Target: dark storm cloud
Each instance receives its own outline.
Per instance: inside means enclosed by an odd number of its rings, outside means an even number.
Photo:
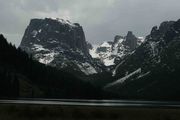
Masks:
[[[129,30],[133,31],[138,36],[144,36],[148,34],[151,29],[153,25],[159,25],[162,21],[167,20],[176,20],[180,18],[179,14],[180,8],[179,6],[180,2],[179,0],[155,0],[157,1],[151,0],[0,0],[0,9],[1,7],[0,14],[1,18],[0,19],[0,32],[5,34],[6,37],[12,42],[18,45],[20,41],[26,27],[28,25],[31,18],[57,17],[71,20],[73,22],[79,22],[83,27],[86,34],[87,40],[93,43],[100,43],[107,40],[112,40],[116,34],[125,35]]]

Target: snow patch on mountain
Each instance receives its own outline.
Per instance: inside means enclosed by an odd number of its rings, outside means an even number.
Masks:
[[[81,24],[75,23],[71,23],[70,21],[57,18],[46,18],[44,19],[32,19],[26,30],[21,43],[20,48],[24,50],[28,53],[32,55],[33,58],[41,63],[55,67],[59,69],[63,68],[64,69],[68,68],[67,69],[71,68],[70,71],[72,72],[76,72],[80,73],[84,72],[87,75],[94,74],[102,71],[102,65],[104,68],[103,64],[92,59],[88,51],[87,44],[82,26],[79,25]]]
[[[139,46],[143,43],[145,42],[145,38],[143,37],[138,37],[138,41],[137,42],[138,46]]]
[[[150,74],[152,72],[149,71],[145,73],[138,76],[138,80],[140,78],[142,78]]]
[[[54,59],[55,55],[58,55],[58,53],[52,52],[51,53],[43,54],[43,57],[39,59],[39,62],[44,64],[48,64],[52,62]]]
[[[114,62],[115,58],[111,59],[104,59],[104,61],[103,61],[105,66],[110,66],[116,64]]]
[[[94,45],[92,49],[89,50],[90,55],[94,58],[99,58],[99,55],[96,51],[96,49],[99,47],[96,45]]]
[[[55,18],[52,17],[47,19],[51,19],[57,21],[61,24],[63,24],[68,25],[72,27],[76,27],[76,26],[73,22],[72,24],[69,20],[59,19],[61,18],[56,18]]]
[[[34,44],[32,48],[34,50],[38,52],[39,51],[50,51],[47,49],[43,48],[43,46],[42,45]]]
[[[92,49],[89,50],[90,55],[94,58],[99,59],[103,62],[105,66],[110,66],[115,65],[115,59],[117,58],[121,58],[121,59],[127,55],[130,54],[132,54],[132,52],[129,47],[125,44],[126,40],[125,37],[121,37],[118,39],[114,40],[114,42],[104,42],[98,46],[96,45],[94,45]],[[137,40],[137,46],[139,46],[145,41],[144,38],[145,37],[138,37]]]
[[[94,69],[96,68],[92,67],[93,66],[88,63],[86,61],[85,63],[77,64],[81,71],[87,75],[88,75],[99,73]]]
[[[102,47],[107,47],[108,48],[109,47],[110,49],[111,45],[109,43],[105,42],[99,46]]]
[[[116,72],[120,65],[121,65],[125,62],[124,59],[121,63],[116,66],[112,73],[113,73],[112,76],[115,76],[116,74]]]
[[[131,77],[137,74],[141,73],[141,68],[138,69],[131,73],[120,79],[116,80],[116,81],[105,86],[105,88],[107,88],[111,87],[115,85],[121,84]]]

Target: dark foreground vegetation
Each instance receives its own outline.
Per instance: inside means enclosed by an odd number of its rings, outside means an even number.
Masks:
[[[28,105],[8,104],[1,104],[0,107],[0,120],[180,120],[180,110],[178,109],[171,109],[151,108],[133,108],[119,107],[121,108],[115,107],[97,107],[77,106],[67,106],[47,105]]]
[[[8,43],[6,39],[1,34],[0,36],[0,98],[55,98],[65,98],[82,99],[80,98],[87,99],[98,99],[107,98],[104,96],[111,96],[107,94],[100,89],[93,86],[89,83],[85,82],[84,81],[69,73],[62,70],[58,70],[55,68],[47,66],[36,61],[32,59],[33,58],[19,48],[18,49],[14,46],[13,45]]]

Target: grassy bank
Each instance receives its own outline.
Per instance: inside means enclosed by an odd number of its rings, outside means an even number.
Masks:
[[[0,120],[180,120],[180,110],[178,109],[171,109],[151,108],[125,108],[119,107],[121,108],[115,107],[95,107],[75,106],[68,106],[48,105],[29,105],[9,104],[0,104]]]

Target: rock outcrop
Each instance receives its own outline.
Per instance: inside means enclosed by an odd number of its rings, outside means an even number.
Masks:
[[[144,38],[142,37],[137,38],[133,33],[129,31],[127,35],[128,36],[122,37],[124,36],[117,35],[115,36],[114,41],[111,41],[105,42],[98,46],[94,46],[94,47],[90,49],[90,53],[93,58],[95,58],[99,59],[107,66],[117,65],[115,64],[119,62],[118,61],[122,59],[127,55],[131,54],[133,51],[134,50],[144,42]]]
[[[125,57],[124,59],[119,62],[114,71],[114,75],[115,81],[108,84],[103,88],[112,92],[117,93],[122,96],[125,96],[129,98],[138,99],[142,99],[167,100],[171,99],[175,100],[179,100],[179,95],[177,91],[180,91],[179,87],[180,81],[179,77],[180,63],[180,20],[176,21],[169,21],[163,22],[158,28],[157,26],[153,27],[151,32],[146,38],[145,42],[139,47],[130,55]]]
[[[132,31],[128,31],[128,33],[125,39],[127,39],[125,41],[125,45],[129,46],[129,47],[131,51],[136,49],[137,48],[137,44],[138,38],[135,37],[135,35],[133,35]]]
[[[72,70],[82,72],[86,74],[86,75],[93,74],[94,74],[101,71],[97,64],[92,58],[89,53],[88,46],[85,37],[83,29],[78,23],[70,23],[72,22],[66,20],[60,19],[44,18],[46,19],[33,19],[31,20],[29,25],[26,30],[21,43],[19,47],[33,55],[33,58],[44,64],[54,66],[61,69],[68,68],[68,70]]]

